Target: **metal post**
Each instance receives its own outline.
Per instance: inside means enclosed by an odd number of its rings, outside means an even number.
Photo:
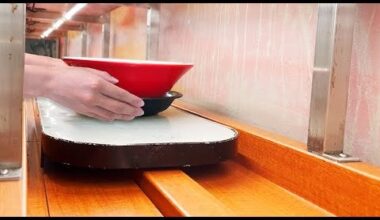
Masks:
[[[59,58],[60,56],[60,45],[59,47],[60,42],[60,38],[55,38],[55,52],[54,56],[55,58]]]
[[[64,50],[62,54],[64,55],[62,56],[68,56],[68,48],[67,50],[68,46],[68,31],[66,31],[64,35],[64,38],[63,45],[61,45],[63,50]]]
[[[308,150],[315,153],[320,154],[328,158],[339,162],[354,161],[358,161],[358,158],[354,158],[343,153],[343,147],[345,123],[347,103],[350,68],[355,14],[356,6],[353,4],[319,4],[318,13],[317,33],[315,51],[310,110],[310,115],[308,141]]]
[[[103,58],[107,58],[109,57],[110,35],[110,14],[108,13],[104,15],[103,15],[101,19],[102,21],[102,33],[103,37],[102,52],[102,56]]]
[[[158,59],[159,39],[159,28],[160,24],[159,21],[160,9],[160,5],[158,4],[150,4],[150,5],[147,11],[147,38],[146,59],[149,60],[153,60]]]
[[[25,19],[26,13],[25,4],[0,4],[0,64],[1,68],[0,77],[0,180],[10,180],[19,179],[21,174],[22,159],[23,129],[22,123],[23,121],[23,85],[24,63],[25,41]]]
[[[83,26],[83,30],[81,32],[81,47],[82,45],[81,51],[81,55],[82,57],[86,57],[87,55],[87,29],[88,31],[87,27],[87,23],[86,22]]]

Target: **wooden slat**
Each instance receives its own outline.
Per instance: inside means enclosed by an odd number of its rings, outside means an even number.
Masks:
[[[27,216],[49,216],[48,207],[46,196],[45,187],[43,179],[43,171],[40,167],[40,160],[39,151],[40,147],[38,142],[27,142],[28,154],[28,169],[27,173],[28,177],[27,189],[28,187],[27,196]]]
[[[31,25],[26,26],[31,29],[41,30],[45,30],[44,31],[52,27],[52,23],[47,23],[42,22]],[[57,31],[69,31],[67,30],[82,31],[83,29],[83,27],[79,25],[72,25],[64,24],[60,26],[58,30],[54,30]]]
[[[285,137],[253,127],[224,116],[219,115],[180,101],[176,101],[175,106],[229,126],[233,127],[239,131],[238,146],[239,156],[239,160],[256,173],[293,192],[327,210],[338,216],[367,216],[380,215],[380,181],[379,168],[364,163],[348,164],[339,164],[307,152],[305,144],[291,140]]]
[[[44,32],[43,31],[39,32],[27,33],[25,36],[25,38],[34,39],[41,39],[41,34]],[[52,39],[57,38],[64,37],[64,34],[62,32],[60,33],[53,32],[53,33],[49,35],[46,39]]]
[[[52,168],[45,168],[45,181],[47,196],[49,207],[50,216],[161,216],[161,214],[149,199],[132,179],[128,172],[124,171],[107,171],[97,170],[97,171],[77,169],[69,169],[54,167]]]
[[[31,164],[28,176],[35,178],[29,180],[28,209],[28,215],[45,215],[46,208],[50,216],[163,216],[133,180],[128,171],[108,171],[96,170],[74,169],[66,169],[58,166],[48,166],[43,170],[39,168],[40,163],[40,141],[41,127],[37,104],[34,100],[29,106],[35,111],[29,111],[29,117],[34,117],[36,122],[34,127],[36,135],[34,143],[37,145],[30,149],[29,159]],[[45,200],[47,205],[45,210],[44,208]]]
[[[332,216],[332,214],[288,191],[237,163],[232,161],[227,161],[217,165],[197,168],[185,169],[187,174],[192,178],[199,183],[226,206],[230,207],[239,216]]]
[[[27,189],[28,187],[27,196],[27,216],[49,216],[43,177],[43,171],[40,166],[40,144],[37,137],[36,126],[34,115],[34,104],[32,99],[24,100],[24,104],[26,113],[25,121],[26,120],[28,134],[27,143],[27,157],[28,167],[27,172],[28,178]]]
[[[26,116],[25,115],[26,131],[26,140],[27,142],[31,142],[38,141],[37,136],[36,130],[36,126],[34,114],[34,100],[32,99],[25,99],[24,101],[24,105]]]
[[[201,186],[185,174],[180,170],[156,170],[154,171],[138,172],[136,181],[140,184],[139,185],[159,209],[165,216],[232,216],[236,215],[228,207],[224,205]]]
[[[35,128],[36,138],[39,143],[41,143],[41,137],[42,127],[40,121],[40,117],[38,107],[37,101],[35,100],[33,100],[33,116],[29,116],[32,117],[34,117],[35,124]]]
[[[24,188],[23,184],[27,183],[24,183],[26,178],[21,178],[23,179],[12,181],[0,181],[0,216],[25,216],[26,214],[26,206],[25,202],[26,198],[26,191]]]
[[[26,135],[27,128],[26,121],[27,120],[23,120],[22,126],[23,130],[22,139],[22,173],[20,179],[16,180],[9,180],[11,181],[6,180],[0,181],[0,216],[26,216],[26,212],[27,186],[27,162],[26,145],[27,133]],[[23,108],[23,114],[25,119],[26,113],[25,108]]]
[[[62,17],[63,15],[62,13],[58,12],[45,11],[42,11],[38,12],[27,12],[27,18],[32,19],[37,21],[52,20],[56,20]],[[73,21],[83,22],[88,23],[99,23],[99,19],[98,16],[80,15],[75,15],[70,19]]]
[[[34,28],[29,28],[31,29],[26,30],[26,36],[40,35],[48,29],[48,28],[46,29],[38,27],[36,28],[32,27]],[[55,30],[51,33],[57,36],[65,36],[63,35],[67,32],[66,30],[59,29]]]

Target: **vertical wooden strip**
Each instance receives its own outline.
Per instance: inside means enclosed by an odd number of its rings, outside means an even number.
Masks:
[[[29,99],[25,101],[24,107],[26,112],[25,120],[27,124],[26,128],[27,128],[28,139],[26,149],[27,147],[27,175],[28,179],[27,184],[27,216],[49,216],[48,207],[46,196],[45,186],[43,178],[43,170],[40,165],[40,159],[41,155],[40,148],[40,143],[37,138],[36,123],[34,112],[34,99]]]

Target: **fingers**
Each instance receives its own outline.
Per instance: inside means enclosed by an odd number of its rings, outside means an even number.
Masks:
[[[83,105],[80,104],[74,107],[76,112],[82,115],[84,115],[88,117],[95,118],[104,121],[111,121],[111,119],[99,114],[95,113],[96,111]]]
[[[62,60],[60,59],[55,59],[54,62],[55,65],[59,66],[68,67],[68,64]]]
[[[55,78],[58,86],[62,86],[59,94],[58,92],[54,97],[61,102],[64,102],[69,107],[82,114],[105,121],[112,121],[116,119],[123,120],[131,120],[144,114],[143,110],[141,108],[144,104],[142,99],[115,85],[113,85],[119,81],[105,72],[89,68],[79,67],[68,67],[70,68],[69,80],[63,80],[62,77]],[[67,83],[63,85],[64,81]]]
[[[101,91],[104,95],[118,100],[122,102],[128,103],[133,106],[136,107],[141,107],[145,104],[144,103],[142,99],[115,85],[108,83],[104,83],[102,84],[101,85]]]
[[[135,117],[136,116],[121,114],[116,114],[101,107],[97,106],[96,106],[92,108],[90,114],[94,115],[91,117],[95,117],[100,119],[104,121],[112,121],[116,119],[124,120],[128,121],[134,119]]]
[[[89,117],[95,118],[103,121],[112,121],[106,118],[101,116],[94,113],[82,113],[85,115]]]
[[[122,115],[140,116],[143,115],[143,110],[137,105],[142,103],[136,104],[136,101],[142,101],[141,99],[114,85],[100,78],[97,78],[88,84],[90,91],[83,96],[82,95],[83,103],[88,106],[97,106],[107,110],[115,114]],[[127,99],[123,99],[126,101],[120,101],[120,96],[127,96]],[[112,94],[110,95],[104,95],[106,94]]]
[[[79,104],[74,107],[77,110],[74,110],[78,113],[89,117],[98,119],[104,121],[112,121],[118,119],[118,120],[122,120],[129,121],[134,119],[135,117],[130,115],[118,114],[113,113],[101,107],[94,106],[90,107],[80,104]]]
[[[140,108],[135,107],[123,102],[117,101],[119,100],[112,99],[106,96],[102,95],[100,95],[97,102],[98,102],[98,106],[103,108],[107,110],[116,114],[123,115],[140,116],[144,114],[143,110]]]
[[[118,115],[117,119],[122,120],[129,121],[134,119],[135,117],[134,116],[126,115]]]

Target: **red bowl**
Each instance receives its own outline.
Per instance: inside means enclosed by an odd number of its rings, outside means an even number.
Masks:
[[[63,59],[67,64],[72,66],[87,67],[108,72],[111,75],[119,80],[119,81],[116,85],[141,98],[152,98],[164,96],[187,71],[193,67],[193,64],[189,64],[176,62],[152,61],[146,60],[132,60],[126,59],[104,58],[71,57],[64,57]]]

